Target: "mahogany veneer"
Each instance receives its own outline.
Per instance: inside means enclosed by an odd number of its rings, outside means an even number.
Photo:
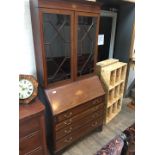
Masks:
[[[80,80],[67,85],[58,87],[53,89],[46,89],[45,91],[51,110],[53,114],[53,124],[52,128],[53,132],[53,139],[52,139],[54,147],[54,154],[61,154],[62,151],[68,146],[72,144],[80,138],[87,134],[96,129],[102,129],[103,122],[104,106],[104,92],[100,82],[97,76],[96,76],[86,79]],[[51,147],[53,146],[48,146]]]
[[[39,84],[45,88],[54,87],[70,83],[79,79],[89,76],[95,75],[95,67],[97,60],[97,45],[99,25],[100,9],[100,5],[97,3],[85,1],[74,0],[30,0],[31,17],[32,21],[33,35],[36,61],[37,73]]]
[[[31,15],[32,19],[33,33],[35,52],[37,72],[38,80],[43,89],[40,89],[40,96],[46,107],[46,119],[47,135],[48,139],[47,142],[50,152],[56,154],[60,154],[66,148],[88,133],[96,129],[102,129],[103,122],[104,92],[100,82],[97,76],[95,76],[95,67],[97,59],[97,45],[99,25],[100,9],[100,4],[86,1],[76,0],[30,0]]]
[[[36,99],[33,104],[27,105],[20,105],[19,114],[19,136],[20,140],[19,145],[19,149],[20,155],[45,155],[47,154],[46,147],[45,130],[44,115],[44,111],[45,107],[44,106],[39,100],[40,99]]]

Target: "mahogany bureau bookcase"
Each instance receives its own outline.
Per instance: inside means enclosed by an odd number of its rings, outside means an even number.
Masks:
[[[45,121],[44,114],[45,106],[40,102],[38,98],[31,104],[27,105],[20,105],[19,108],[19,129],[20,127],[19,134],[19,154],[22,155],[47,155],[46,143],[45,136],[46,138],[45,131]]]
[[[32,23],[37,72],[37,75],[40,86],[40,98],[46,107],[46,117],[47,139],[48,148],[52,154],[61,154],[63,150],[90,132],[97,129],[102,129],[103,121],[104,93],[105,94],[99,79],[95,74],[95,67],[97,59],[97,42],[99,26],[100,6],[98,3],[85,1],[57,0],[30,0],[30,4]]]
[[[104,104],[104,92],[102,88],[99,80],[97,76],[93,76],[93,77],[78,81],[58,87],[51,89],[45,89],[45,93],[47,97],[48,102],[53,113],[53,118],[52,122],[53,126],[52,132],[53,131],[52,137],[53,141],[52,144],[55,151],[55,153],[61,153],[62,150],[66,147],[75,142],[80,138],[86,135],[97,128],[100,132],[102,129],[103,124]]]

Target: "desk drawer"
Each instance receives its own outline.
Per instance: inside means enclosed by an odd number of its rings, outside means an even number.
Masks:
[[[75,122],[80,121],[78,120],[82,119],[90,114],[95,113],[93,112],[97,111],[101,109],[104,109],[104,106],[102,102],[101,104],[99,104],[90,108],[89,109],[78,114],[71,118],[67,119],[60,123],[56,124],[55,130],[57,131],[63,128],[73,124]]]
[[[56,116],[56,123],[58,123],[62,121],[72,117],[77,114],[82,112],[83,111],[84,111],[93,106],[97,105],[101,103],[103,103],[104,99],[103,95],[102,97],[97,97],[99,98],[93,99],[93,100],[81,105],[82,106],[75,107],[77,108],[74,108],[62,113],[62,114]]]
[[[80,120],[76,122],[73,122],[73,124],[56,132],[56,140],[57,140],[67,135],[68,134],[69,134],[75,130],[83,126],[89,122],[95,119],[95,121],[98,117],[102,117],[103,119],[103,113],[104,115],[103,110],[102,108],[101,110],[94,113],[92,113]]]
[[[25,153],[20,152],[19,155],[44,155],[44,151],[43,151],[42,147],[39,147],[29,152]]]
[[[20,138],[25,137],[25,136],[38,130],[39,127],[40,129],[40,124],[38,116],[37,118],[35,117],[33,118],[32,118],[22,122],[20,122],[20,126],[19,135]]]
[[[75,141],[82,137],[91,131],[100,126],[103,124],[103,117],[101,117],[88,123],[84,126],[75,131],[74,131],[68,135],[61,139],[56,142],[56,151],[58,151],[69,145]]]
[[[33,150],[34,150],[42,145],[41,140],[41,132],[39,131],[37,131],[25,137],[20,139],[20,145],[19,147],[21,154],[25,154],[32,151]]]

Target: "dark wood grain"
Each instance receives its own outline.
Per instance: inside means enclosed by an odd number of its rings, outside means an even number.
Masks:
[[[97,112],[91,112],[90,115],[87,115],[82,117],[81,119],[79,118],[80,116],[81,118],[82,114],[79,114],[79,116],[77,119],[79,119],[81,120],[78,121],[78,124],[77,121],[78,120],[71,122],[73,123],[68,126],[56,132],[56,140],[57,140],[70,133],[76,130],[82,126],[83,126],[87,123],[98,118],[98,117],[102,118],[103,116],[103,110],[102,108],[99,112],[97,109]],[[74,119],[75,118],[71,119],[74,120]]]
[[[20,155],[29,154],[35,155],[36,154],[46,155],[47,151],[46,148],[45,131],[44,112],[45,107],[44,106],[39,100],[37,97],[36,100],[32,103],[28,105],[20,105],[19,110],[19,143]]]
[[[59,122],[57,123],[55,128],[56,130],[56,131],[67,126],[68,125],[73,124],[73,123],[79,121],[80,123],[80,119],[81,119],[90,114],[94,115],[93,114],[94,112],[100,110],[100,109],[103,110],[103,103],[99,103],[101,104],[94,106],[91,108],[87,108],[87,105],[86,108],[82,106],[84,108],[79,107],[81,108],[75,108],[76,112],[77,110],[76,116],[75,113],[72,117],[63,119],[64,120],[66,121],[63,121],[59,123]],[[70,111],[68,112],[67,110],[67,113],[70,113]],[[92,104],[87,104],[90,105]],[[68,124],[67,123],[68,121]]]
[[[19,134],[20,138],[23,137],[24,137],[30,133],[37,131],[40,126],[39,118],[33,117],[33,118],[25,120],[26,121],[20,121],[20,127]]]
[[[40,19],[39,9],[37,9],[38,5],[38,1],[34,0],[31,0],[30,3],[31,19],[32,23],[33,35],[33,39],[35,52],[35,56],[37,71],[37,78],[39,82],[39,84],[40,84],[45,87],[47,84],[47,76],[46,76],[47,74],[47,70],[45,60],[45,54],[43,52],[43,48],[44,48],[42,43],[43,37],[42,39],[41,26],[40,28],[41,24]]]
[[[76,11],[91,12],[95,13],[99,13],[101,5],[98,3],[91,2],[87,1],[67,0],[68,1],[62,0],[38,0],[38,7],[40,7],[52,9],[62,9]]]
[[[35,51],[37,71],[37,75],[39,80],[39,84],[43,87],[45,93],[43,101],[44,100],[46,107],[46,117],[48,136],[48,148],[52,154],[61,154],[64,149],[75,142],[80,138],[92,131],[96,129],[102,129],[104,112],[104,95],[105,93],[100,82],[98,78],[93,71],[89,71],[79,76],[77,71],[78,67],[77,65],[78,49],[77,45],[78,39],[78,24],[79,16],[92,17],[96,18],[96,32],[93,39],[95,38],[96,42],[93,53],[93,58],[94,65],[91,66],[91,69],[95,65],[97,58],[97,38],[99,22],[100,10],[100,5],[97,3],[85,1],[78,0],[74,1],[68,0],[30,0],[31,6],[31,14],[32,18],[33,32]],[[70,18],[70,30],[71,46],[69,47],[71,64],[71,70],[69,74],[70,75],[68,79],[67,78],[62,80],[57,79],[53,82],[49,81],[48,74],[48,69],[50,68],[46,61],[46,53],[44,45],[44,31],[43,14],[45,13],[63,15],[68,15]],[[83,59],[80,57],[79,61],[81,61],[80,65],[89,58]],[[33,131],[37,128],[34,122]],[[72,140],[69,136],[73,136]],[[54,71],[52,69],[51,73]]]
[[[86,124],[90,122],[91,121],[92,122],[99,118],[102,119],[102,123],[99,123],[99,126],[97,125],[93,127],[93,129],[103,125],[104,107],[104,94],[105,94],[100,82],[97,76],[94,76],[89,78],[73,82],[71,84],[67,84],[53,89],[45,89],[45,93],[53,115],[53,126],[52,124],[53,132],[53,137],[51,141],[53,141],[53,146],[49,146],[49,147],[53,147],[54,149],[55,154],[59,153],[65,148],[71,144],[75,141],[78,140],[81,134],[84,135],[87,133]],[[65,136],[69,134],[73,134],[74,132],[79,134],[76,135],[75,133],[74,137],[77,137],[72,141],[68,143],[66,143],[62,142]],[[83,131],[79,132],[80,128],[85,128],[86,132],[82,133],[82,132]],[[89,131],[92,129],[91,127]],[[102,129],[101,126],[100,129]],[[60,143],[57,142],[60,141]]]
[[[20,139],[20,150],[22,150],[22,153],[25,154],[28,152],[29,152],[39,147],[40,145],[41,147],[41,139],[40,141],[41,138],[40,131],[37,131],[25,137]]]
[[[100,8],[100,4],[92,2],[85,1],[81,1],[77,0],[78,1],[52,0],[30,0],[31,11],[31,15],[33,32],[34,45],[35,49],[35,54],[37,71],[37,75],[39,82],[39,84],[43,86],[45,88],[51,88],[63,85],[69,83],[78,79],[77,74],[77,33],[78,29],[77,25],[78,15],[76,18],[75,15],[76,13],[80,15],[96,17],[97,18],[96,29],[96,35],[93,37],[96,39],[96,43],[94,53],[94,69],[96,64],[97,56],[97,38],[99,24]],[[44,45],[43,24],[43,13],[51,13],[56,14],[69,15],[71,20],[70,32],[71,44],[70,48],[71,60],[71,74],[70,72],[71,78],[51,83],[47,81],[49,80],[48,79],[47,75],[48,75],[46,59],[46,54]],[[87,75],[88,74],[79,77],[79,79],[83,79],[85,77],[91,76],[95,74],[95,72],[91,73]]]
[[[38,98],[36,98],[33,103],[32,103],[28,105],[19,105],[19,120],[22,121],[25,119],[28,119],[34,116],[35,115],[37,115],[41,113],[42,111],[43,113],[44,108],[45,108],[43,104],[42,104]]]
[[[67,146],[68,145],[72,143],[83,136],[87,134],[94,129],[102,125],[103,123],[103,118],[101,118],[103,117],[99,118],[95,120],[91,121],[93,122],[88,123],[84,126],[83,126],[79,129],[73,132],[60,140],[56,142],[56,150],[60,150]]]

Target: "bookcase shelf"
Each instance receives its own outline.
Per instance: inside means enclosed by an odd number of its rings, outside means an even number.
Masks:
[[[99,77],[104,88],[106,92],[105,101],[106,99],[105,110],[104,123],[106,124],[112,120],[121,110],[123,96],[124,90],[124,85],[126,76],[127,64],[119,61],[118,59],[108,59],[97,63],[96,66],[96,72]]]

